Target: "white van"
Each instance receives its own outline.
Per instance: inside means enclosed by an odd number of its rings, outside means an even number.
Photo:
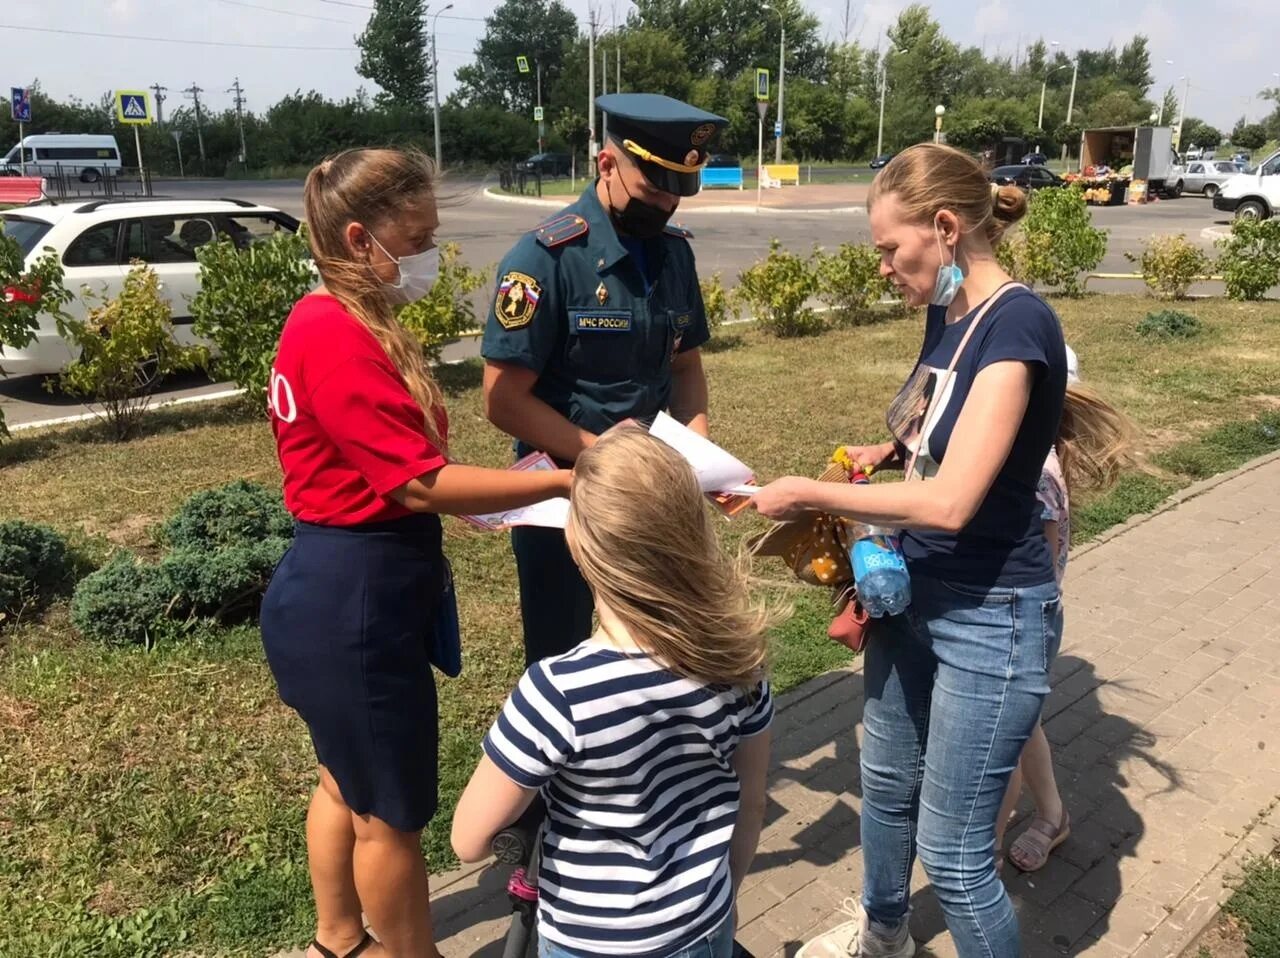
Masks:
[[[57,174],[59,169],[68,176],[78,176],[81,181],[89,183],[97,182],[105,176],[117,176],[122,168],[120,149],[114,136],[106,135],[49,133],[26,136],[19,145],[14,146],[0,162],[0,175],[19,175],[23,168],[22,159],[25,159],[25,171],[28,176],[49,176]]]
[[[1214,209],[1234,213],[1236,218],[1260,220],[1280,215],[1280,152],[1276,152],[1254,169],[1237,174],[1225,182],[1213,200]]]

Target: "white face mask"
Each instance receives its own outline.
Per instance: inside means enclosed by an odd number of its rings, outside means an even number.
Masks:
[[[423,298],[430,292],[438,277],[439,271],[439,247],[434,247],[416,254],[408,255],[397,258],[391,255],[371,232],[370,237],[378,247],[398,268],[398,280],[395,284],[383,281],[383,290],[389,302],[395,305],[407,304]]]

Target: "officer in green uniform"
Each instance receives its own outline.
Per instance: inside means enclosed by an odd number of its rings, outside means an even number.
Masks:
[[[499,266],[497,291],[483,339],[485,403],[489,420],[516,439],[517,456],[539,449],[567,467],[608,428],[629,418],[646,422],[664,410],[702,434],[707,434],[707,388],[699,351],[709,334],[688,231],[668,224],[682,197],[697,194],[711,139],[728,121],[680,101],[656,94],[612,94],[595,101],[607,115],[608,139],[598,155],[598,177],[575,203],[521,238]],[[518,527],[512,534],[520,585],[526,659],[530,662],[566,651],[591,635],[593,604],[589,589],[573,564],[561,530]]]

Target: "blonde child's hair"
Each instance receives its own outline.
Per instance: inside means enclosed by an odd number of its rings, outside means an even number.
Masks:
[[[1134,429],[1129,419],[1088,387],[1078,382],[1071,382],[1067,387],[1063,412],[1055,445],[1070,496],[1080,488],[1107,489],[1115,483],[1123,468],[1133,464],[1132,451]]]
[[[780,616],[750,596],[745,560],[733,561],[722,548],[692,468],[676,451],[641,429],[623,428],[605,436],[578,457],[574,472],[568,535],[571,552],[594,595],[618,617],[634,641],[678,675],[707,684],[751,688],[763,678],[767,659],[767,631]]]

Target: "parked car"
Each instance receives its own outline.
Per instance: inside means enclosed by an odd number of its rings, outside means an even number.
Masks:
[[[536,172],[549,177],[570,176],[572,161],[569,154],[555,153],[540,153],[529,157],[520,164],[520,168],[527,172]]]
[[[1012,165],[994,168],[989,175],[991,182],[1001,185],[1016,185],[1028,191],[1047,187],[1061,187],[1065,181],[1044,166],[1032,165]]]
[[[894,158],[895,154],[891,153],[885,153],[874,158],[869,165],[871,169],[876,170],[883,168]]]
[[[1280,214],[1280,152],[1276,152],[1254,169],[1234,175],[1225,183],[1213,198],[1214,209],[1233,213],[1237,219],[1265,219]]]
[[[140,259],[157,273],[163,294],[170,300],[176,339],[183,344],[209,344],[195,336],[188,304],[200,289],[196,249],[221,236],[246,249],[280,231],[298,232],[299,220],[277,209],[240,200],[98,200],[80,203],[32,204],[0,212],[0,230],[18,243],[29,269],[50,247],[62,261],[65,288],[76,293],[86,286],[96,295],[115,296],[120,293],[131,261]],[[5,349],[2,366],[9,375],[51,375],[59,373],[77,357],[72,348],[59,334],[52,316],[41,316],[35,340],[25,349]],[[64,308],[72,317],[83,320],[92,304],[79,295]],[[16,292],[6,288],[4,295],[11,298]]]
[[[1211,199],[1216,195],[1227,180],[1244,169],[1239,163],[1228,161],[1193,161],[1188,164],[1185,170],[1177,179],[1174,190],[1177,195],[1183,192],[1192,193],[1201,193]]]
[[[713,154],[708,157],[706,165],[709,168],[738,168],[742,165],[740,160],[737,156],[729,154]]]
[[[1024,155],[1020,162],[1025,165],[1045,165],[1048,161],[1046,154],[1039,152],[1034,152]]]

